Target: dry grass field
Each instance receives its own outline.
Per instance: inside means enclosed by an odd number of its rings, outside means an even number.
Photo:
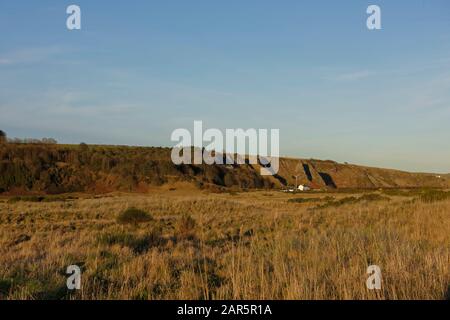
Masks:
[[[1,198],[0,203],[0,299],[448,299],[450,279],[450,198],[447,194],[427,195],[413,191],[287,194],[274,191],[260,191],[240,193],[208,193],[204,191],[154,190],[146,194],[112,194],[101,196],[76,195],[41,198]],[[66,267],[75,264],[82,268],[82,290],[68,291],[66,287]],[[373,264],[380,266],[383,278],[381,291],[366,289],[367,267]],[[130,207],[146,211],[134,216],[119,215]]]

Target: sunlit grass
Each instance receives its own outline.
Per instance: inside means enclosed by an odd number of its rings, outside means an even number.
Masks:
[[[15,201],[0,201],[0,299],[443,299],[447,297],[450,280],[449,260],[450,230],[450,199],[438,196],[429,201],[412,192],[410,198],[404,194],[391,196],[375,194],[294,195],[266,191],[246,193],[221,194],[169,192],[146,195],[126,195],[45,202]],[[67,292],[65,269],[74,263],[82,268],[82,291]],[[380,265],[383,274],[382,290],[377,292],[366,289],[366,268],[372,264]],[[137,212],[139,223],[118,223],[117,217],[130,207]],[[287,201],[294,198],[315,199]]]

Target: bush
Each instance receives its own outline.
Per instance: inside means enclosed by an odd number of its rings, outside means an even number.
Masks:
[[[0,143],[6,143],[7,139],[7,136],[5,132],[1,130],[0,131]]]
[[[80,151],[85,152],[89,149],[88,145],[85,143],[83,142],[79,144],[79,147]]]
[[[135,208],[131,207],[133,208],[129,208],[120,214],[117,218],[117,222],[120,224],[132,224],[136,225],[140,223],[144,223],[153,220],[153,217],[145,211]]]

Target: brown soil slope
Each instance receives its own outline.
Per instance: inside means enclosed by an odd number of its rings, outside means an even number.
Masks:
[[[289,184],[295,184],[295,175],[299,184],[305,184],[314,187],[345,188],[362,188],[366,189],[377,188],[403,188],[426,187],[447,188],[450,184],[449,176],[423,173],[411,173],[397,170],[376,168],[346,164],[342,164],[332,161],[289,159],[285,158],[280,160],[280,166],[279,175],[284,177]]]
[[[279,173],[272,177],[264,177],[259,174],[259,165],[175,165],[170,161],[170,148],[153,148],[110,146],[11,144],[1,144],[0,149],[0,193],[16,194],[37,192],[54,193],[77,192],[145,191],[154,186],[170,186],[175,184],[188,183],[198,188],[213,187],[221,187],[245,189],[264,188],[278,188],[295,185],[296,179],[299,184],[306,184],[314,188],[408,188],[421,187],[448,188],[450,184],[450,176],[446,175],[439,176],[435,174],[414,173],[344,164],[328,161],[281,158]]]

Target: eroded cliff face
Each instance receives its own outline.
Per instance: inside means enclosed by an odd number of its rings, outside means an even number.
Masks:
[[[332,161],[311,160],[282,158],[280,161],[280,169],[278,174],[286,180],[288,184],[295,185],[295,175],[299,184],[304,184],[312,186],[314,188],[400,188],[427,187],[446,188],[450,186],[450,180],[448,175],[441,175],[422,173],[411,173],[397,170],[376,168],[346,164],[342,164]]]

